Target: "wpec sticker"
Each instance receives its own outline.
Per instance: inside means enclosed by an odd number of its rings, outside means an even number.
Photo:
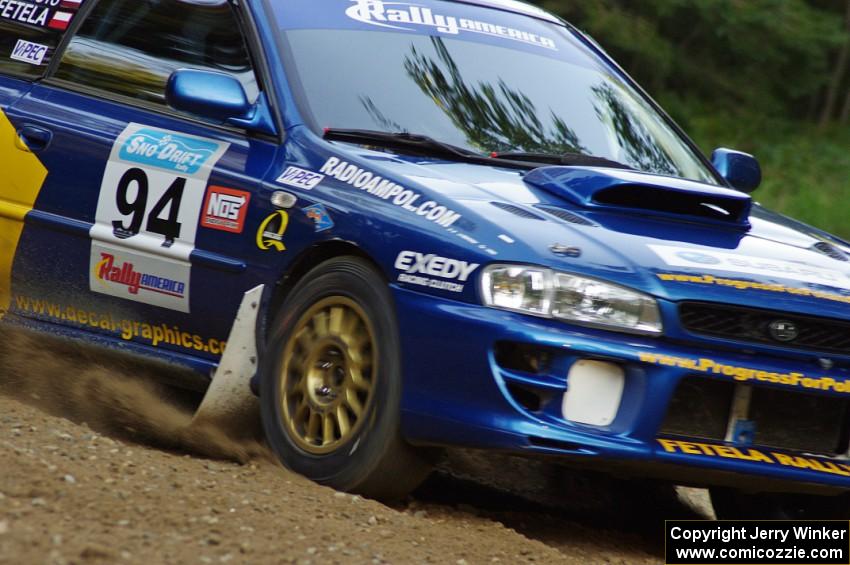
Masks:
[[[36,66],[41,65],[48,51],[48,46],[19,39],[16,44],[10,56],[11,59],[28,63]]]

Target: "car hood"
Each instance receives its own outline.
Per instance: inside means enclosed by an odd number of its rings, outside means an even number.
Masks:
[[[528,172],[461,163],[386,158],[384,153],[381,165],[397,175],[441,194],[469,212],[475,224],[472,233],[477,241],[494,242],[490,262],[517,262],[530,263],[606,279],[673,301],[700,300],[850,319],[850,246],[834,236],[752,204],[748,195],[733,190],[675,178],[611,169],[548,167]]]

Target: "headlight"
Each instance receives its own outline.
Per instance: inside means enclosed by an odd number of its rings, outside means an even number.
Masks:
[[[485,304],[492,307],[567,320],[579,324],[611,328],[640,333],[658,334],[662,332],[661,318],[656,300],[649,295],[624,287],[600,280],[534,267],[510,265],[492,265],[484,270],[482,276],[482,292]]]

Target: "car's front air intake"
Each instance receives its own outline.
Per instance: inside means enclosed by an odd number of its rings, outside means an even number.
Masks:
[[[524,177],[525,182],[587,209],[608,209],[612,211],[631,212],[677,220],[726,226],[745,229],[750,227],[749,218],[752,201],[748,195],[734,190],[683,179],[610,168],[591,168],[554,166],[535,169]]]

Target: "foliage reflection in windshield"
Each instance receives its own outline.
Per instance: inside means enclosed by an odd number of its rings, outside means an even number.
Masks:
[[[520,151],[552,154],[583,153],[587,151],[581,144],[577,134],[558,116],[550,109],[551,123],[546,127],[538,117],[538,111],[533,102],[528,96],[511,87],[501,78],[494,84],[481,81],[473,85],[467,84],[442,39],[433,36],[431,39],[438,61],[421,53],[413,46],[404,61],[405,70],[423,92],[432,98],[439,107],[465,135],[470,144],[483,151]]]
[[[548,154],[581,153],[620,162],[641,171],[676,176],[715,183],[712,176],[690,148],[648,102],[564,31],[559,52],[542,54],[459,39],[425,35],[344,30],[290,30],[285,35],[305,108],[316,128],[356,129],[414,133],[481,153],[517,151]]]

